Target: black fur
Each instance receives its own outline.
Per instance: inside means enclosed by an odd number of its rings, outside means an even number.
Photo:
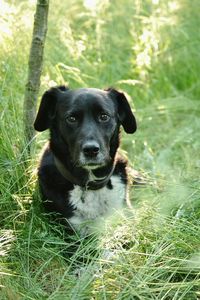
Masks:
[[[70,204],[70,198],[69,193],[73,190],[76,185],[89,189],[99,189],[106,185],[108,189],[112,190],[113,186],[110,179],[111,175],[117,175],[126,186],[127,183],[126,162],[115,155],[119,146],[119,133],[121,124],[127,133],[134,133],[136,130],[136,121],[128,102],[124,94],[112,89],[104,91],[97,89],[84,89],[72,90],[60,85],[59,87],[52,88],[44,93],[34,125],[36,131],[43,131],[50,128],[50,141],[44,152],[40,163],[38,175],[41,192],[45,207],[50,212],[58,213],[60,217],[68,219],[73,216],[75,208]],[[91,173],[98,179],[97,182],[89,182]],[[55,162],[55,156],[61,164],[61,170]],[[106,179],[101,181],[101,177]]]

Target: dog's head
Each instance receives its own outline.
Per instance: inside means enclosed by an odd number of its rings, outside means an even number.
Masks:
[[[49,128],[51,132],[51,139],[57,140],[55,147],[60,148],[63,156],[66,149],[66,155],[70,155],[70,159],[74,166],[81,167],[88,169],[94,169],[105,165],[114,158],[118,145],[119,126],[122,125],[126,133],[134,133],[136,130],[136,121],[129,104],[124,94],[113,89],[103,90],[88,88],[84,88],[73,90],[61,86],[56,88],[52,88],[44,93],[34,125],[36,131],[43,131]]]

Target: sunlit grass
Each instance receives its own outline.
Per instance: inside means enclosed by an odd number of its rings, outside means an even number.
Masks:
[[[40,204],[40,198],[38,193],[36,172],[40,151],[48,134],[36,136],[37,144],[33,149],[31,160],[27,155],[23,137],[22,111],[24,87],[26,81],[28,53],[30,44],[35,1],[0,1],[0,24],[0,88],[0,221],[1,227],[0,250],[0,299],[6,299],[146,299],[195,300],[199,298],[200,277],[199,252],[200,239],[199,154],[200,142],[199,99],[200,91],[199,2],[155,0],[95,1],[70,0],[67,4],[65,2],[51,1],[50,5],[48,34],[45,49],[44,68],[42,78],[41,93],[50,86],[66,83],[72,88],[86,86],[103,87],[114,86],[124,91],[130,101],[138,122],[138,131],[133,137],[122,133],[122,144],[123,152],[129,159],[131,165],[145,174],[151,184],[141,188],[132,188],[130,194],[134,212],[120,215],[112,220],[107,220],[104,226],[106,230],[97,237],[90,237],[87,241],[75,235],[64,241],[63,228],[48,223]],[[72,250],[79,239],[79,246],[70,258],[66,253]]]

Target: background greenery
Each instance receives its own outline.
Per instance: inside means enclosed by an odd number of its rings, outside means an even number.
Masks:
[[[24,88],[27,75],[27,62],[31,38],[35,1],[3,0],[0,4],[0,181],[0,286],[0,299],[138,299],[182,299],[191,300],[200,298],[200,158],[199,154],[200,144],[200,4],[199,0],[118,0],[86,1],[75,0],[61,1],[52,0],[50,5],[48,34],[45,49],[44,67],[41,88],[41,95],[50,85],[66,83],[73,88],[86,86],[103,88],[113,86],[125,92],[130,101],[138,121],[138,131],[134,136],[122,134],[122,150],[128,155],[131,165],[145,173],[153,184],[139,189],[131,188],[131,199],[135,214],[125,217],[121,215],[116,222],[107,223],[105,232],[98,239],[80,240],[80,245],[71,257],[65,256],[65,250],[72,246],[78,240],[78,236],[73,237],[67,242],[62,239],[62,229],[49,225],[40,207],[36,175],[40,149],[44,144],[47,134],[37,135],[32,157],[27,159],[26,148],[23,139],[23,125],[22,121]],[[110,259],[100,254],[106,248],[113,249],[114,255]]]

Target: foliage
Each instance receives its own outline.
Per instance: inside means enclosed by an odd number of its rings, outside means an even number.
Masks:
[[[63,239],[63,229],[49,223],[41,208],[37,187],[36,171],[40,150],[44,144],[47,134],[37,136],[31,159],[26,156],[26,146],[23,139],[22,108],[34,9],[34,1],[1,1],[0,52],[0,125],[0,221],[1,227],[0,250],[0,269],[1,299],[170,299],[198,299],[200,295],[200,205],[199,187],[200,109],[199,103],[200,85],[199,71],[200,67],[200,16],[199,1],[175,0],[124,0],[82,1],[78,0],[60,1],[52,0],[50,5],[48,34],[46,43],[44,69],[42,78],[41,95],[50,85],[66,83],[73,88],[84,86],[103,87],[114,86],[125,92],[130,100],[138,121],[138,131],[134,136],[122,135],[122,146],[124,153],[128,155],[131,165],[145,173],[153,184],[142,188],[131,188],[131,195],[134,214],[121,215],[105,224],[106,230],[98,237],[90,237],[85,241],[76,236],[70,237],[67,241]],[[71,258],[65,253],[77,244],[77,239],[80,243]],[[105,255],[109,249],[113,253]],[[79,277],[74,273],[79,270]]]

